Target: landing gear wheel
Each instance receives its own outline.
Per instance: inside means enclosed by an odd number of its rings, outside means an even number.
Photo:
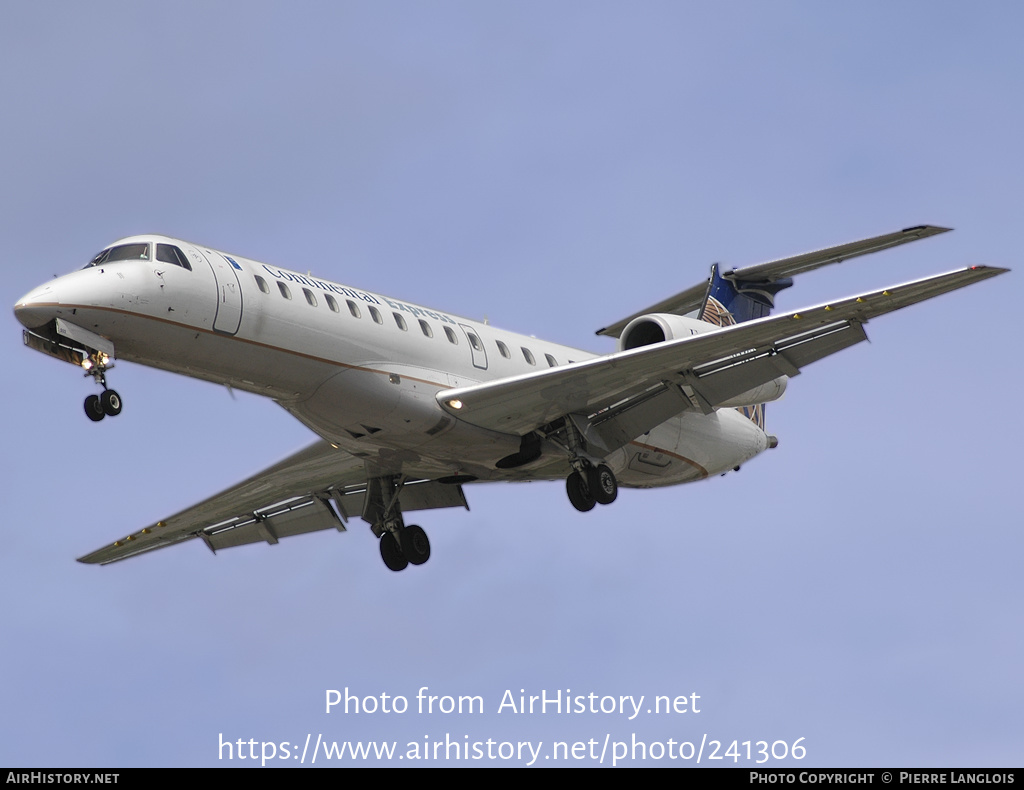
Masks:
[[[402,552],[409,562],[414,565],[420,565],[426,562],[430,556],[430,545],[425,531],[417,525],[410,525],[401,532],[401,540]]]
[[[118,393],[110,388],[102,392],[99,399],[103,413],[108,416],[116,416],[122,411],[122,402]]]
[[[406,568],[409,562],[403,554],[398,542],[395,537],[391,532],[385,532],[380,539],[380,552],[385,565],[392,571],[400,571]]]
[[[588,469],[588,486],[598,504],[605,505],[612,503],[617,498],[617,482],[615,476],[608,466],[602,464]]]
[[[97,422],[103,419],[105,415],[104,409],[100,401],[100,397],[94,394],[86,397],[84,404],[85,412],[91,421]]]
[[[596,502],[595,498],[591,495],[589,487],[579,472],[575,471],[566,479],[566,487],[569,500],[576,509],[581,512],[587,512],[594,508]]]

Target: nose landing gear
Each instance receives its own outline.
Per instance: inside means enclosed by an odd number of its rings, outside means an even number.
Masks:
[[[90,395],[85,399],[84,408],[87,415],[92,421],[98,422],[106,416],[115,416],[121,413],[122,407],[122,402],[118,393],[111,389],[106,389],[99,395]]]
[[[106,371],[114,366],[109,363],[109,357],[100,351],[92,354],[82,361],[82,366],[88,376],[92,376],[95,382],[104,388],[100,395],[90,395],[85,399],[84,406],[85,411],[90,420],[97,422],[108,416],[112,417],[120,414],[123,405],[121,398],[117,392],[107,387],[105,375]]]

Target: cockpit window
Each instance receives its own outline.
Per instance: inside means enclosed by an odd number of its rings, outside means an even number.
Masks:
[[[105,263],[110,263],[118,261],[133,260],[150,261],[150,245],[146,243],[136,243],[116,246],[105,250],[98,254],[85,268]]]
[[[185,269],[191,271],[191,265],[181,250],[175,246],[171,245],[158,243],[156,256],[157,260],[180,266]]]

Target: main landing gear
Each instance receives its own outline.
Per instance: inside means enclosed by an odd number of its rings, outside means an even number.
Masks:
[[[108,356],[101,352],[97,352],[83,360],[82,365],[88,375],[93,377],[97,384],[104,388],[100,395],[90,395],[85,399],[84,406],[85,412],[89,419],[95,422],[102,420],[106,416],[116,416],[122,412],[122,399],[117,392],[107,387],[105,375],[106,371],[114,366],[108,364]]]
[[[580,465],[584,468],[573,471],[566,480],[566,485],[568,497],[573,506],[580,512],[587,512],[593,509],[596,504],[611,504],[617,497],[617,481],[611,469],[605,464],[595,465],[581,461]]]
[[[394,531],[387,531],[380,537],[380,553],[385,564],[391,571],[400,571],[406,568],[409,564],[420,565],[426,562],[430,555],[430,544],[425,532],[419,525],[411,525]]]
[[[584,453],[585,441],[571,420],[565,419],[565,427],[570,463],[574,470],[566,479],[567,494],[572,505],[580,512],[587,512],[593,509],[596,504],[611,504],[617,497],[618,484],[613,472],[605,463],[593,463]]]
[[[430,558],[430,544],[426,532],[418,525],[405,526],[399,502],[399,494],[405,481],[405,476],[385,476],[368,480],[363,519],[369,522],[373,531],[380,539],[380,553],[386,567],[393,571],[402,571],[409,565],[422,565]]]

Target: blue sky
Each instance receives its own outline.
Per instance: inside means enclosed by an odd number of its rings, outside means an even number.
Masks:
[[[226,487],[312,441],[312,435],[272,402],[123,362],[110,376],[126,403],[119,419],[91,424],[80,405],[93,386],[70,367],[24,349],[14,315],[6,320],[5,548],[0,559],[0,764],[36,766],[219,766],[218,741],[362,740],[587,741],[803,741],[808,755],[793,766],[1020,765],[1024,696],[1017,452],[1022,438],[1012,396],[1022,391],[1015,273],[870,323],[871,341],[810,367],[767,412],[781,445],[728,477],[660,491],[623,491],[615,505],[578,515],[558,483],[469,488],[470,511],[420,514],[434,549],[429,565],[396,575],[383,568],[368,528],[211,553],[195,542],[104,568],[79,565],[73,558]],[[45,2],[0,7],[3,281],[7,305],[42,281],[80,266],[114,238],[156,231],[597,352],[613,348],[593,331],[704,278],[712,261],[742,266],[926,222],[957,232],[804,276],[779,301],[789,309],[978,262],[1018,268],[1016,236],[1022,197],[1020,9],[1015,4],[751,3],[79,3]],[[701,695],[701,713],[638,716],[497,713],[504,690],[609,695]],[[423,685],[438,695],[481,695],[487,709],[476,715],[325,714],[326,689],[414,697]]]

